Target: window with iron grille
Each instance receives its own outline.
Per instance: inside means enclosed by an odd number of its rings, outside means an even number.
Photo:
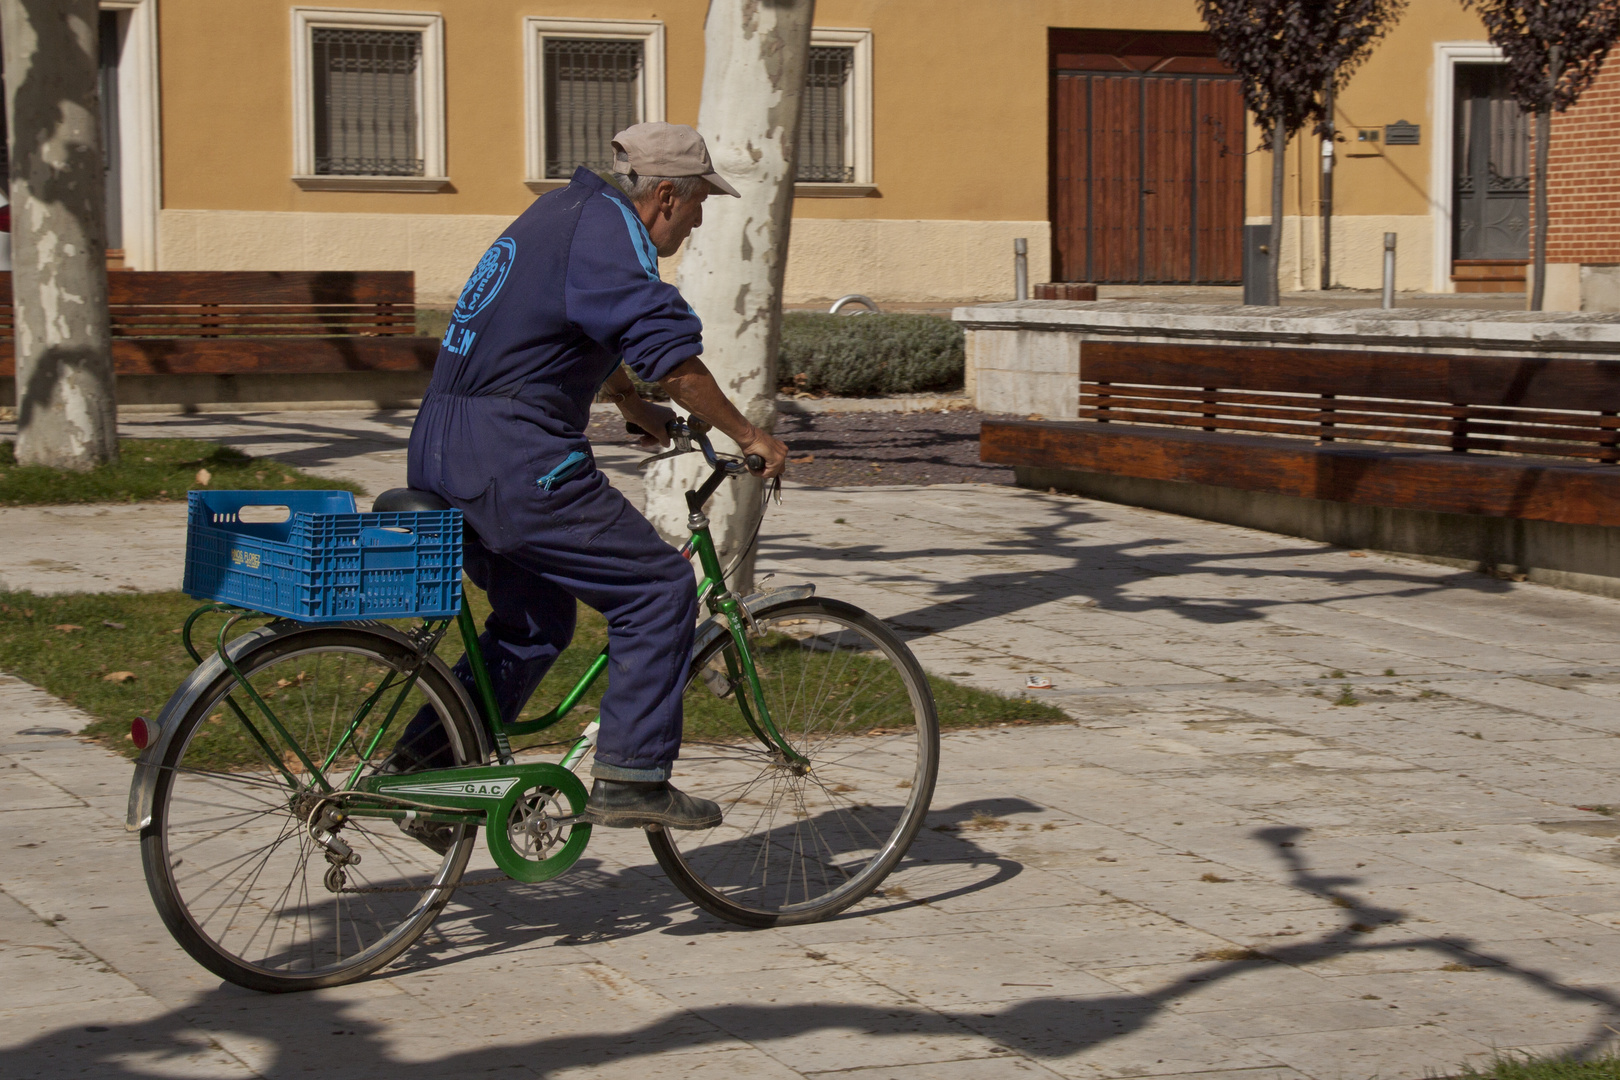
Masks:
[[[314,173],[338,176],[420,176],[424,173],[419,124],[422,54],[422,34],[408,31],[382,31],[315,27],[311,32],[314,121]]]
[[[610,141],[617,132],[642,121],[642,86],[644,43],[639,40],[573,39],[550,37],[544,39],[545,177],[566,179],[580,166],[596,171],[610,171],[614,159]]]
[[[796,181],[847,183],[854,181],[854,169],[848,154],[850,83],[855,51],[851,46],[816,46],[811,48],[801,111]]]

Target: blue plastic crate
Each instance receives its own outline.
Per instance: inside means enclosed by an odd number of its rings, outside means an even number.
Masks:
[[[357,513],[353,493],[340,491],[191,491],[188,496],[188,526],[183,591],[193,596],[311,623],[353,620],[453,616],[460,610],[463,523],[460,511],[381,513]],[[287,508],[284,521],[242,521],[242,510],[249,507]]]

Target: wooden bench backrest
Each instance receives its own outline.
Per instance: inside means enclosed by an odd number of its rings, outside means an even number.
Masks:
[[[108,274],[109,306],[113,337],[165,337],[411,335],[415,334],[414,271],[162,271],[156,272],[115,272]],[[13,336],[11,274],[0,272],[0,336]]]
[[[1413,354],[1343,350],[1168,344],[1087,340],[1081,351],[1080,417],[1092,421],[1303,437],[1321,442],[1354,441],[1444,449],[1461,453],[1494,452],[1620,462],[1620,361]]]

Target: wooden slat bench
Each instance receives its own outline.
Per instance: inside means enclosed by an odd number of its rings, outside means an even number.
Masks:
[[[1370,506],[1581,525],[1620,525],[1620,361],[1087,340],[1083,345],[1078,422],[994,421],[981,425],[981,458],[989,463],[1187,483]]]
[[[182,375],[294,375],[369,372],[430,372],[439,349],[438,339],[415,336],[414,272],[289,271],[273,272],[112,272],[108,278],[114,368],[119,376]],[[0,283],[0,377],[15,377],[11,275],[3,272]]]

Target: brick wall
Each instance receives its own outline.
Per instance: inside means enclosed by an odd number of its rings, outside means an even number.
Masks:
[[[1620,60],[1612,58],[1575,106],[1563,114],[1553,113],[1549,157],[1549,230],[1547,256],[1548,263],[1620,263]]]

